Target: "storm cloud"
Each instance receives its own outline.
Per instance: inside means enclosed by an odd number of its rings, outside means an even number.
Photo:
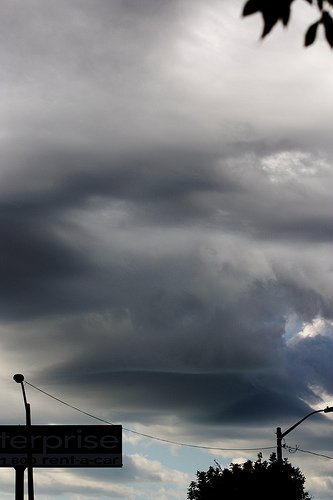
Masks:
[[[33,383],[102,413],[110,420],[160,430],[172,440],[217,443],[224,428],[224,440],[251,439],[261,443],[274,426],[291,422],[332,398],[332,326],[333,152],[330,142],[331,110],[324,97],[333,83],[321,51],[306,54],[291,35],[256,46],[254,29],[240,20],[238,11],[226,2],[150,1],[49,2],[12,0],[1,3],[1,109],[2,119],[0,185],[0,307],[4,381],[13,365]],[[131,456],[126,477],[136,477],[141,466],[143,482],[147,480],[148,461]],[[119,498],[137,498],[132,489],[114,489]],[[308,434],[312,445],[330,446],[329,440]],[[159,462],[153,462],[160,481],[171,481],[171,473],[163,476]],[[40,402],[40,414],[53,423],[53,414]],[[104,490],[94,484],[90,493],[102,495]],[[327,434],[324,417],[317,422]],[[173,472],[176,482],[188,479]],[[289,43],[298,57],[289,57]],[[68,494],[74,493],[64,475]],[[175,418],[179,430],[169,428]]]

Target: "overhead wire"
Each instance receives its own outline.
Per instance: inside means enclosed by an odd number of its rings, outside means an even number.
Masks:
[[[125,427],[121,427],[126,431],[146,438],[165,443],[184,447],[188,447],[202,449],[224,451],[257,451],[262,450],[275,449],[275,446],[248,448],[228,448],[216,447],[205,445],[198,445],[189,443],[185,443],[162,438],[131,429]],[[45,395],[66,406],[94,419],[102,422],[108,425],[115,425],[108,420],[107,420],[88,412],[61,399],[46,391],[27,381],[25,381],[26,384]],[[307,450],[303,450],[298,446],[294,448],[284,444],[283,448],[288,448],[290,452],[294,453],[298,451],[327,459],[333,460],[333,457]]]
[[[289,445],[284,445],[284,448],[287,448],[290,453],[295,453],[299,451],[300,452],[310,454],[315,456],[322,457],[328,459],[333,460],[333,457],[323,454],[307,450],[305,450],[301,449],[298,445],[294,447],[288,446]]]
[[[205,445],[199,445],[175,441],[151,435],[131,429],[124,427],[122,427],[125,431],[156,441],[179,446],[211,450],[228,451],[257,451],[264,450],[275,449],[275,446],[260,447],[250,448],[228,448],[216,447]],[[36,390],[60,403],[85,415],[109,425],[114,425],[113,423],[107,420],[85,411],[59,398],[48,392],[25,380],[25,383]]]
[[[333,457],[328,455],[322,454],[307,450],[305,450],[298,448],[297,451],[299,451],[303,453],[306,453],[320,457],[322,457],[328,459],[333,460]]]
[[[53,399],[59,402],[68,407],[86,415],[97,420],[101,421],[110,425],[114,425],[112,423],[94,415],[87,412],[64,401],[49,393],[43,390],[29,382],[25,380],[25,384],[30,386],[36,390]]]

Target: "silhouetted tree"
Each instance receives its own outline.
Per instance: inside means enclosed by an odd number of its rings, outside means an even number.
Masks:
[[[249,0],[244,4],[243,16],[251,15],[258,12],[262,14],[264,25],[262,35],[263,39],[279,21],[285,26],[289,24],[292,3],[296,0]],[[303,0],[315,7],[317,14],[319,13],[319,18],[312,24],[308,28],[305,35],[304,45],[307,47],[315,41],[318,29],[321,25],[323,27],[326,39],[331,48],[333,45],[333,20],[332,15],[333,0]]]
[[[188,489],[188,494],[187,498],[191,500],[245,500],[253,498],[257,500],[305,500],[311,498],[304,488],[305,478],[298,468],[293,467],[286,458],[281,465],[278,462],[275,454],[272,454],[268,462],[262,459],[262,454],[258,454],[258,459],[254,462],[249,460],[242,464],[231,464],[229,468],[210,467],[207,472],[197,472],[197,481],[192,481]]]

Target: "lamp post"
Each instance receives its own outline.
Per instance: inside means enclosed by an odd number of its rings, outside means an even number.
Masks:
[[[297,422],[292,426],[286,430],[287,431],[282,432],[281,427],[277,427],[276,433],[277,439],[277,459],[278,463],[282,464],[282,439],[301,423],[309,417],[317,413],[322,412],[326,413],[333,412],[333,407],[328,407],[328,406],[324,409],[316,410],[311,412]]]
[[[28,500],[34,500],[33,472],[32,459],[31,427],[31,416],[30,405],[27,401],[24,385],[24,376],[21,374],[15,374],[13,377],[14,381],[20,384],[21,386],[23,397],[26,414],[26,424],[28,432],[27,455],[27,462],[28,484]],[[16,500],[20,500],[23,499],[23,480],[24,468],[18,469],[16,471]]]

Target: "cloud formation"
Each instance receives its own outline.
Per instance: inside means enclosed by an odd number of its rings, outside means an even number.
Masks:
[[[256,47],[255,34],[227,2],[145,1],[48,2],[14,0],[2,2],[0,51],[3,95],[0,182],[1,265],[0,270],[1,343],[4,357],[4,380],[13,362],[36,384],[49,387],[57,393],[104,412],[109,420],[154,426],[165,423],[165,433],[175,440],[203,438],[213,444],[218,438],[217,427],[230,428],[235,439],[244,439],[245,430],[291,422],[332,398],[332,220],[333,154],[329,133],[332,113],[326,99],[333,77],[327,73],[325,56],[314,46],[312,54],[297,49],[292,35]],[[177,420],[178,431],[170,430],[169,418]],[[298,57],[289,57],[289,45]]]

